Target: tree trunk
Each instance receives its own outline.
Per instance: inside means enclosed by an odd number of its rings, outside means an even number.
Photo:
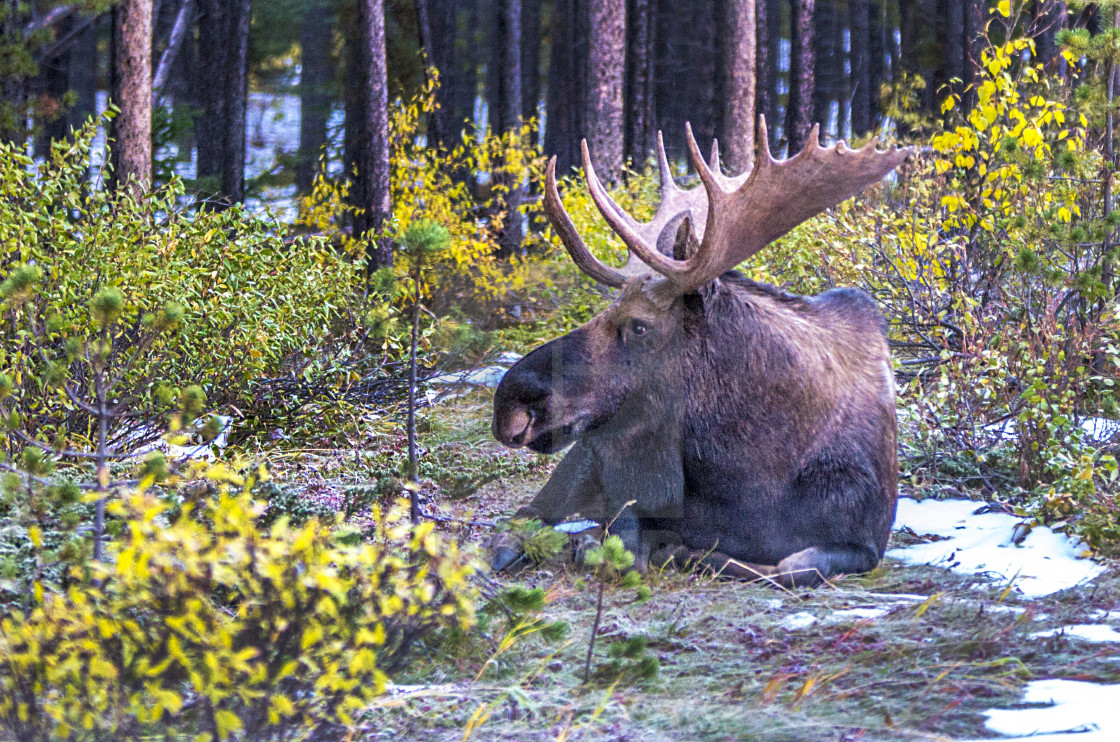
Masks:
[[[42,124],[42,134],[37,139],[35,147],[38,155],[45,156],[49,154],[51,141],[66,139],[70,129],[69,117],[64,109],[64,99],[70,88],[70,74],[77,61],[85,65],[90,64],[87,60],[75,60],[75,49],[69,45],[57,55],[47,59],[40,65],[40,75],[42,79],[45,97],[41,102],[41,108],[46,107],[49,112]],[[71,17],[60,22],[57,27],[59,35],[64,35],[70,31],[75,20]]]
[[[626,58],[627,75],[626,86],[626,120],[624,141],[626,157],[636,168],[644,165],[656,146],[656,122],[654,108],[655,0],[632,0],[628,8],[628,40]]]
[[[587,18],[588,0],[555,0],[553,15],[551,60],[549,68],[545,141],[545,150],[557,157],[557,170],[562,176],[580,163],[579,147],[580,139],[586,132],[585,110],[587,94],[587,58],[589,32]]]
[[[541,0],[521,0],[521,34],[520,57],[521,79],[521,115],[524,120],[539,119],[539,107],[541,100]],[[534,137],[534,142],[539,132]]]
[[[815,62],[813,32],[814,0],[790,0],[791,24],[790,89],[786,115],[786,132],[790,155],[800,151],[804,147],[815,118],[813,107]]]
[[[499,0],[498,36],[500,45],[500,66],[497,77],[499,85],[497,100],[499,108],[498,125],[501,132],[516,132],[519,128],[522,109],[521,86],[521,0]],[[518,210],[523,198],[522,188],[519,180],[503,173],[501,181],[507,188],[505,199],[505,222],[499,237],[499,257],[505,258],[511,256],[520,245],[524,237],[524,225],[522,215]]]
[[[620,176],[623,156],[623,102],[622,98],[625,64],[625,0],[590,0],[590,43],[588,64],[587,107],[588,135],[590,152],[598,174],[608,183],[617,181]]]
[[[68,128],[75,129],[85,124],[88,118],[96,114],[96,105],[98,58],[96,22],[87,26],[76,38],[71,54],[71,63],[69,67],[69,88],[75,92],[76,100],[68,112]]]
[[[870,116],[870,126],[872,130],[880,124],[880,98],[882,86],[886,79],[885,74],[886,41],[885,32],[884,3],[880,0],[871,0],[868,4],[868,36],[869,40],[868,53],[868,105]]]
[[[756,74],[755,91],[756,113],[755,122],[757,138],[757,122],[760,114],[767,116],[768,125],[773,125],[773,119],[769,119],[770,111],[769,62],[770,58],[768,19],[768,0],[755,0],[755,10],[756,22],[755,26],[756,50],[755,68]]]
[[[946,56],[945,60],[947,73],[950,79],[956,78],[962,82],[953,85],[954,92],[960,94],[967,69],[965,16],[965,8],[966,0],[946,0]]]
[[[522,110],[521,85],[521,0],[499,0],[499,38],[501,50],[499,73],[499,129],[503,132],[517,130]]]
[[[236,0],[230,3],[231,14],[229,52],[222,82],[227,97],[222,172],[222,191],[234,204],[244,201],[244,166],[246,155],[246,117],[248,86],[248,48],[251,14],[251,0]]]
[[[122,0],[113,10],[112,54],[112,101],[121,109],[111,126],[111,136],[114,141],[111,151],[112,165],[111,187],[117,188],[122,185],[138,193],[151,184],[152,166],[151,138],[152,134],[151,84],[152,12],[152,0]]]
[[[863,136],[871,130],[871,97],[870,93],[869,58],[870,37],[868,0],[849,0],[850,29],[851,107],[851,128],[853,137]]]
[[[388,84],[386,50],[384,0],[359,0],[360,81],[366,92],[359,140],[357,144],[357,179],[353,191],[363,212],[355,217],[354,233],[379,240],[370,249],[368,268],[372,271],[393,264],[392,244],[381,233],[385,223],[391,216],[390,161],[388,130]]]
[[[838,104],[837,111],[836,134],[838,139],[848,139],[850,135],[849,130],[850,117],[851,83],[849,72],[850,68],[850,57],[845,48],[849,30],[849,23],[847,15],[847,1],[842,8],[838,7],[836,20],[833,30],[834,37],[833,46],[835,50],[837,68],[834,72],[837,80],[836,97]]]
[[[330,8],[325,0],[309,0],[305,9],[301,31],[300,112],[300,136],[299,159],[296,169],[296,184],[299,192],[305,193],[311,190],[314,179],[319,171],[319,160],[327,143],[327,133],[331,102],[326,87],[330,82],[332,75],[330,49],[332,25]]]
[[[976,80],[981,64],[981,55],[987,44],[985,36],[986,12],[987,8],[984,0],[966,0],[965,9],[965,44],[964,48],[967,52],[968,60],[965,71],[965,83],[970,84]],[[971,97],[975,98],[974,92]]]
[[[837,52],[835,28],[837,24],[837,14],[835,0],[818,0],[815,7],[814,22],[814,40],[816,49],[814,75],[813,108],[816,120],[821,124],[822,131],[831,133],[831,106],[833,101],[843,101],[839,94],[840,78],[843,73],[843,64]]]
[[[417,25],[419,46],[424,53],[425,61],[425,81],[429,84],[434,76],[429,73],[432,68],[439,70],[437,49],[438,43],[434,35],[434,30],[430,10],[429,0],[414,0],[414,6]],[[440,95],[437,89],[436,94],[436,105],[428,117],[427,133],[429,142],[434,145],[439,142],[441,133],[447,128],[442,120],[446,113],[440,102]]]
[[[219,209],[244,200],[245,131],[247,92],[247,64],[250,0],[201,0],[199,26],[199,63],[197,67],[196,87],[200,110],[194,119],[198,145],[197,174],[204,182],[204,188],[216,189],[218,197],[211,205]]]
[[[782,120],[780,116],[779,78],[780,74],[779,61],[782,25],[781,0],[763,0],[767,5],[767,44],[768,48],[766,66],[767,106],[765,110],[769,133],[769,144],[772,150],[777,150],[779,143],[778,137]]]
[[[724,14],[720,24],[721,32],[720,45],[722,54],[723,88],[720,98],[723,105],[724,117],[721,130],[723,148],[729,171],[736,174],[747,170],[752,166],[755,143],[755,118],[756,34],[755,0],[728,0],[724,5]]]
[[[1058,7],[1059,3],[1055,0],[1036,0],[1033,4],[1036,32],[1036,51],[1039,61],[1047,65],[1057,56],[1056,39],[1056,33],[1059,27],[1058,20],[1059,16]],[[974,0],[966,0],[969,5],[973,4]]]
[[[685,57],[684,77],[678,85],[690,94],[686,118],[691,124],[697,141],[709,147],[717,135],[717,129],[722,122],[721,108],[724,102],[717,100],[717,94],[720,60],[717,46],[720,33],[716,0],[696,0],[690,4],[690,15],[680,14],[678,24],[687,31],[685,37],[688,51]]]

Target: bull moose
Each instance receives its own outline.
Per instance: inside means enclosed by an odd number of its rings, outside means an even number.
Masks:
[[[559,199],[554,157],[548,165],[544,198],[545,213],[577,266],[598,282],[622,290],[610,306],[583,326],[530,352],[506,373],[495,393],[492,432],[502,444],[550,454],[575,443],[535,498],[517,514],[554,524],[576,515],[606,523],[634,550],[640,570],[672,561],[705,566],[731,576],[766,578],[788,586],[816,584],[831,575],[871,571],[884,553],[896,507],[897,474],[895,386],[884,321],[869,295],[855,289],[833,289],[816,296],[794,295],[740,275],[731,269],[799,224],[880,180],[911,155],[906,148],[822,146],[815,126],[803,151],[782,162],[771,157],[763,118],[752,168],[735,178],[722,174],[717,143],[708,164],[688,127],[688,154],[702,184],[687,190],[675,184],[659,135],[660,203],[652,221],[641,224],[614,202],[596,175],[584,141],[583,166],[591,196],[608,225],[629,248],[629,261],[618,269],[593,257]]]

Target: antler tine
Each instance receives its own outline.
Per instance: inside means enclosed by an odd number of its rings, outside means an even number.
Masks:
[[[769,152],[765,120],[761,118],[757,145],[757,161],[749,176],[741,186],[729,191],[713,188],[719,183],[709,173],[704,181],[709,190],[710,201],[704,239],[694,258],[688,261],[688,267],[675,276],[667,275],[682,293],[695,290],[754,254],[801,223],[857,194],[868,186],[878,181],[908,158],[912,152],[911,148],[878,150],[874,142],[854,152],[845,146],[821,147],[819,139],[819,126],[814,126],[805,147],[792,158],[776,161]],[[695,165],[698,152],[690,132],[689,143]]]
[[[768,129],[765,114],[759,115],[759,125],[756,137],[755,147],[756,149],[756,158],[755,169],[774,162],[770,149],[769,142]]]
[[[592,254],[580,236],[562,202],[557,188],[555,172],[557,158],[553,156],[549,162],[546,173],[545,191],[543,204],[546,215],[576,265],[588,275],[600,283],[617,288],[623,285],[627,277],[621,272],[603,263]]]
[[[608,224],[624,242],[632,254],[636,256],[649,267],[665,275],[680,275],[687,267],[686,261],[678,261],[663,255],[647,242],[640,233],[637,223],[624,212],[611,198],[599,179],[592,163],[585,139],[582,146],[583,165],[588,186],[593,201]]]

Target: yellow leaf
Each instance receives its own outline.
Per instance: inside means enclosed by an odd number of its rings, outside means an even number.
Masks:
[[[1005,18],[1010,16],[1010,7],[1011,5],[1010,0],[1000,0],[997,7],[998,12]]]

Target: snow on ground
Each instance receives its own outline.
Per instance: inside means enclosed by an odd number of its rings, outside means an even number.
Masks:
[[[459,396],[446,388],[466,385],[496,388],[510,367],[523,357],[515,352],[505,352],[498,357],[494,364],[478,368],[443,374],[428,379],[426,383],[432,387],[442,387],[435,389],[429,389],[426,394],[429,402],[444,401]]]
[[[1048,638],[1060,635],[1072,637],[1095,643],[1120,642],[1120,633],[1111,627],[1103,624],[1077,624],[1064,626],[1059,628],[1035,633],[1033,636],[1039,638]]]
[[[1027,597],[1040,597],[1086,582],[1102,573],[1104,568],[1081,556],[1085,549],[1081,541],[1037,525],[1019,544],[1012,543],[1012,533],[1022,519],[1002,513],[973,514],[984,504],[967,500],[925,500],[920,502],[904,497],[899,502],[895,529],[909,528],[919,535],[937,535],[945,539],[890,550],[886,555],[907,564],[928,564],[966,573],[983,573],[1014,581],[1016,589]]]
[[[1022,702],[1036,705],[1030,708],[990,710],[984,713],[988,718],[984,726],[992,732],[1014,738],[1024,738],[1034,742],[1114,742],[1120,738],[1120,714],[1115,713],[1120,700],[1120,685],[1105,685],[1088,682],[1056,679],[1028,682]]]

